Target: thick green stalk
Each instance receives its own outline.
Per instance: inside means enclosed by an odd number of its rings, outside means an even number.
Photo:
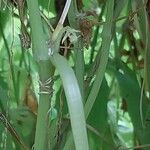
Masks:
[[[43,32],[41,19],[40,14],[40,12],[38,6],[38,1],[36,0],[27,0],[28,7],[29,11],[29,17],[31,29],[32,35],[33,52],[34,56],[36,60],[37,61],[44,60],[48,60],[48,47],[46,45],[46,40]]]
[[[51,57],[51,60],[58,70],[61,76],[63,83],[68,104],[71,121],[72,129],[75,143],[76,147],[77,150],[88,150],[88,142],[86,130],[86,126],[83,108],[82,100],[77,82],[77,81],[74,74],[72,69],[67,65],[67,61],[62,57],[58,54],[56,53]],[[32,30],[33,41],[33,45],[35,49],[34,54],[35,57],[38,62],[40,61],[40,70],[39,74],[42,82],[46,80],[48,76],[47,77],[48,72],[46,68],[49,66],[47,59],[47,56],[48,52],[46,47],[42,30],[41,20],[40,20],[38,8],[38,3],[35,1],[28,0],[28,4],[30,17],[30,22]],[[35,141],[35,149],[38,150],[36,149],[42,150],[47,148],[44,145],[46,144],[46,126],[47,128],[46,117],[47,111],[49,107],[48,96],[46,95],[41,95],[40,97],[40,101],[38,113],[37,125]],[[46,54],[45,55],[41,54],[41,50],[42,48],[42,53]],[[35,29],[34,25],[36,25]],[[38,28],[36,27],[39,26]],[[38,35],[36,34],[39,33]]]
[[[32,34],[33,54],[33,55],[39,66],[39,70],[40,82],[43,83],[47,80],[52,76],[54,71],[52,65],[49,60],[48,51],[48,49],[46,45],[46,42],[43,31],[42,26],[38,4],[38,1],[36,0],[27,0],[27,3],[29,11],[29,15],[30,23]],[[47,130],[48,122],[47,115],[50,105],[50,95],[48,94],[42,94],[43,91],[41,91],[39,102],[37,120],[36,130],[35,139],[35,146],[34,146],[36,150],[43,150],[47,149],[47,145],[46,147],[47,141],[46,137],[47,135]]]

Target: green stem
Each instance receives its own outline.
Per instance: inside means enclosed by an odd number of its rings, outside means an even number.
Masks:
[[[94,83],[89,96],[88,97],[87,101],[85,105],[85,112],[86,118],[87,118],[92,108],[98,94],[105,72],[109,55],[109,50],[111,42],[112,34],[112,24],[114,7],[114,0],[107,0],[106,8],[107,8],[106,20],[106,24],[104,26],[102,34],[102,43],[101,54],[100,61],[96,76]]]
[[[95,50],[95,46],[97,43],[97,41],[98,39],[100,26],[97,26],[95,30],[93,39],[91,43],[91,48],[90,61],[89,63],[90,65],[93,61]],[[105,9],[103,8],[105,8],[103,5],[102,10],[99,16],[99,20],[97,21],[100,21],[103,15]]]
[[[46,45],[46,39],[43,32],[42,24],[39,10],[38,5],[38,1],[36,0],[27,0],[27,3],[29,11],[29,18],[32,34],[33,54],[33,55],[39,66],[39,71],[40,81],[41,83],[45,83],[49,78],[53,76],[54,72],[54,67],[53,69],[52,65],[49,60],[48,52],[48,48]],[[51,95],[42,93],[43,92],[42,90],[40,95],[39,102],[37,119],[36,131],[35,138],[35,146],[34,146],[36,150],[43,150],[47,149],[47,145],[48,141],[47,135],[48,131],[47,132],[48,122],[48,111],[50,107],[50,96]],[[50,85],[50,89],[51,87],[53,85]]]
[[[74,45],[73,51],[75,52],[75,70],[74,68],[76,76],[76,77],[78,81],[79,86],[81,93],[81,95],[84,103],[84,70],[85,72],[84,64],[85,66],[84,57],[84,51],[82,50],[83,48],[83,44],[82,44],[83,42],[81,37],[80,36],[78,40]],[[77,7],[76,0],[73,0],[70,6],[69,12],[68,15],[68,19],[71,27],[77,29],[75,30],[79,30],[79,20],[77,20],[77,16],[78,12]]]

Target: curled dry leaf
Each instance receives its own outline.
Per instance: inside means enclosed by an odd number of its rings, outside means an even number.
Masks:
[[[81,33],[82,33],[83,39],[84,44],[87,49],[88,47],[89,46],[92,35],[92,30],[93,26],[97,24],[98,23],[98,19],[95,13],[93,12],[88,12],[90,11],[86,12],[84,16],[80,18],[79,19],[79,25]]]

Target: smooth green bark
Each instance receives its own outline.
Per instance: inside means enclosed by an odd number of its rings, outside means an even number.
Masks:
[[[27,0],[27,3],[29,11],[29,17],[32,35],[33,53],[33,55],[38,64],[39,68],[39,72],[40,82],[43,83],[47,80],[52,76],[54,71],[52,65],[49,60],[48,51],[48,47],[47,49],[45,37],[43,33],[42,24],[37,0]],[[40,94],[38,109],[37,121],[35,139],[35,143],[34,148],[37,150],[43,150],[47,149],[47,136],[48,118],[48,111],[50,107],[50,94]]]

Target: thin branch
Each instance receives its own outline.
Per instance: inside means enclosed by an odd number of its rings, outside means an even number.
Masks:
[[[70,4],[71,4],[71,0],[67,0],[64,8],[62,14],[58,23],[59,24],[63,25],[69,10]]]
[[[145,79],[144,78],[142,85],[140,97],[140,117],[143,129],[145,127],[143,119],[143,107],[142,109],[143,104],[142,106],[143,100],[143,95],[145,83]]]
[[[28,148],[25,144],[23,140],[21,139],[16,131],[12,126],[10,122],[9,122],[5,116],[5,115],[0,112],[0,122],[2,122],[5,127],[6,129],[7,127],[7,129],[10,133],[17,141],[22,147],[24,150],[28,150]]]
[[[147,148],[150,147],[150,144],[147,144],[143,145],[132,147],[124,149],[125,150],[130,150],[130,149],[134,150],[143,148]]]
[[[40,14],[41,16],[50,28],[52,32],[54,32],[54,28],[53,27],[48,20],[48,18],[44,15],[45,14],[40,11]]]
[[[142,9],[144,8],[146,4],[145,3],[135,11],[130,13],[129,15],[120,17],[118,18],[113,19],[112,22],[116,22],[126,19],[132,20],[135,15]],[[106,21],[102,21],[100,22],[99,22],[95,25],[102,25],[106,23]]]

